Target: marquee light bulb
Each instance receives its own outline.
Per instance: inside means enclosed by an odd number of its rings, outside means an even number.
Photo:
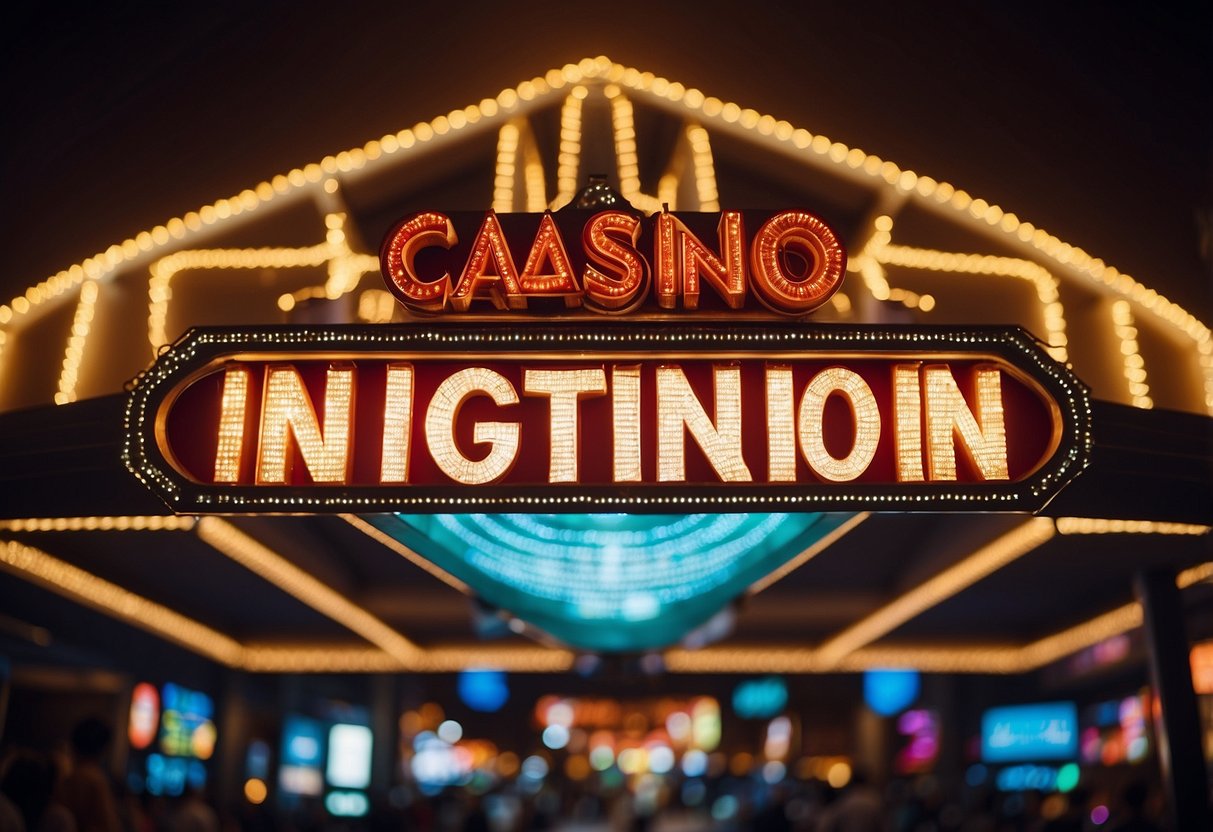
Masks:
[[[742,455],[741,442],[741,379],[738,365],[713,365],[713,385],[716,417],[715,422],[709,418],[681,368],[677,366],[661,366],[656,369],[657,406],[659,415],[658,436],[658,481],[686,481],[684,430],[689,431],[721,479],[727,482],[750,482],[752,477]]]
[[[869,386],[856,372],[840,367],[831,367],[821,371],[811,380],[802,397],[798,413],[798,425],[802,451],[810,467],[817,475],[834,482],[844,482],[854,480],[867,469],[875,455],[881,431],[881,419],[877,402]],[[834,457],[824,445],[825,403],[833,394],[839,394],[848,404],[854,429],[854,439],[851,449],[844,458]]]
[[[269,365],[266,370],[261,431],[258,451],[257,484],[287,484],[290,480],[290,438],[293,434],[311,479],[317,483],[347,483],[352,466],[350,448],[353,425],[354,368],[335,364],[328,369],[324,400],[324,425],[322,433],[312,402],[298,370],[290,365]]]
[[[950,369],[945,365],[929,365],[923,368],[929,441],[928,450],[928,468],[931,481],[955,480],[957,476],[954,436],[959,435],[961,447],[968,453],[982,478],[988,480],[1009,480],[1005,422],[1002,399],[1000,370],[990,367],[980,368],[975,372],[976,382],[977,414],[976,418],[958,387]]]
[[[462,405],[473,396],[488,395],[497,406],[518,405],[519,398],[512,384],[502,375],[486,368],[470,367],[456,372],[443,381],[435,392],[426,414],[425,431],[426,441],[434,460],[443,472],[457,483],[471,485],[491,482],[504,476],[514,464],[520,447],[520,425],[516,422],[476,422],[473,427],[473,441],[477,444],[486,443],[490,445],[489,453],[481,460],[471,460],[459,449],[455,435],[455,423]]]
[[[524,394],[529,395],[548,396],[550,412],[550,453],[549,482],[577,482],[579,437],[578,401],[581,397],[603,395],[607,392],[605,371],[601,368],[560,370],[543,370],[527,368],[524,373]]]

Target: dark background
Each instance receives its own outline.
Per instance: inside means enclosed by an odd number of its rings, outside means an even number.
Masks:
[[[1211,11],[1180,10],[1180,4],[749,4],[551,3],[482,4],[95,4],[78,7],[25,3],[5,12],[0,44],[6,114],[2,134],[1,302],[56,271],[154,225],[277,174],[486,97],[555,66],[600,54],[772,115],[966,189],[1073,243],[1166,294],[1209,323],[1213,94]]]

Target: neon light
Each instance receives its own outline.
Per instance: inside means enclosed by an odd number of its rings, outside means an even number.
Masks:
[[[622,312],[641,301],[648,284],[649,267],[636,248],[642,229],[640,219],[619,211],[605,211],[594,216],[584,227],[582,241],[587,260],[583,276],[587,305],[611,312]]]
[[[486,215],[474,240],[471,254],[451,296],[450,303],[457,311],[466,311],[474,299],[488,298],[496,309],[520,308],[525,305],[517,271],[496,214],[491,211]]]
[[[982,758],[984,762],[1009,762],[1039,760],[1070,760],[1076,758],[1078,750],[1078,733],[1076,709],[1073,702],[1056,702],[1028,705],[1008,706],[987,710],[982,716]]]

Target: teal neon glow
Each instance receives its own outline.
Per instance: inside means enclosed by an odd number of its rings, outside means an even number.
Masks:
[[[847,514],[776,514],[672,515],[558,515],[554,514],[376,515],[366,519],[473,588],[482,601],[509,613],[571,646],[588,650],[621,651],[652,649],[672,644],[719,612],[748,587],[820,539],[847,519]]]

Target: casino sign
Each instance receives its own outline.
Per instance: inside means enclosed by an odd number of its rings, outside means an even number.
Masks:
[[[377,326],[301,326],[190,330],[136,381],[127,403],[124,463],[178,513],[266,513],[499,511],[632,512],[791,510],[1038,510],[1089,462],[1089,402],[1087,388],[1021,329],[812,325],[795,319],[827,300],[842,280],[846,255],[831,228],[807,211],[658,214],[649,220],[613,209],[497,217],[423,212],[401,219],[383,242],[382,265],[389,288],[410,311],[456,318]],[[553,307],[581,307],[602,315],[567,322]],[[635,319],[618,317],[651,301],[661,311]],[[572,229],[582,245],[566,246]]]

